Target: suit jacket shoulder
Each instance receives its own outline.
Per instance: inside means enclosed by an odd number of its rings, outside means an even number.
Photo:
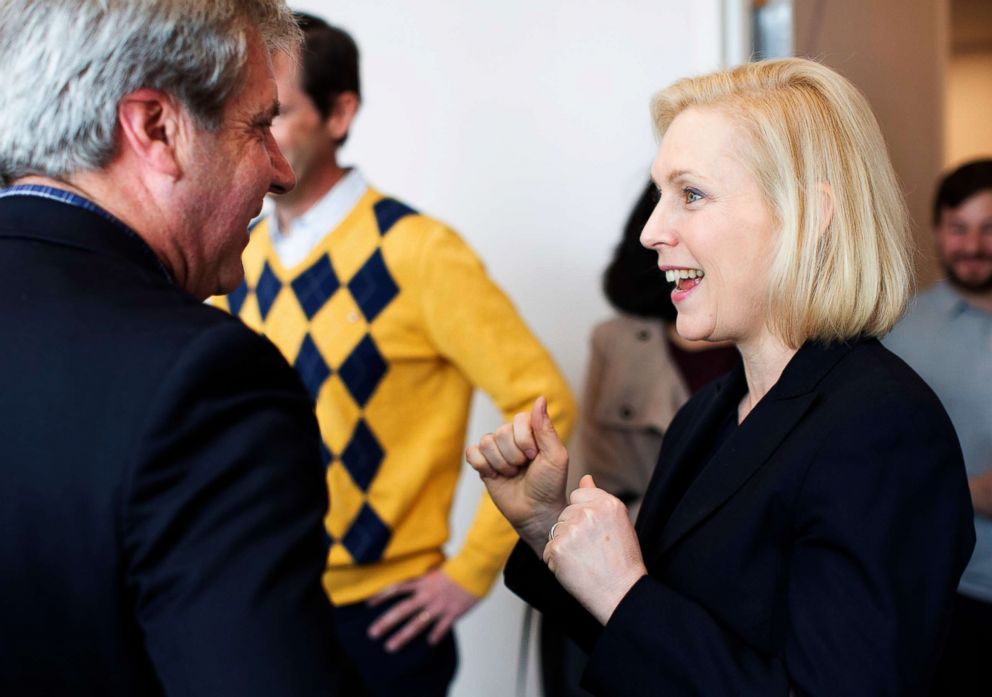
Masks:
[[[336,673],[330,607],[319,585],[326,547],[321,521],[326,505],[316,423],[306,393],[274,347],[220,311],[204,306],[176,288],[145,243],[91,212],[60,203],[16,198],[0,200],[0,295],[7,299],[0,307],[7,338],[0,346],[0,529],[0,559],[11,572],[0,577],[0,593],[19,601],[0,613],[0,692],[121,695],[198,694],[318,694],[333,690]]]

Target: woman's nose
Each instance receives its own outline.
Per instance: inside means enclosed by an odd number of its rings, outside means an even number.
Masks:
[[[647,248],[657,250],[663,246],[675,246],[678,242],[678,238],[673,226],[671,217],[664,209],[663,202],[659,202],[655,207],[640,235],[640,243]]]

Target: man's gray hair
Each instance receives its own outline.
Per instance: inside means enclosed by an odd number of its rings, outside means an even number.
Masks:
[[[219,127],[225,104],[241,85],[247,56],[249,34],[257,32],[270,51],[294,51],[302,39],[295,19],[283,0],[0,0],[0,62],[6,75],[0,83],[0,185],[30,174],[60,178],[75,172],[103,168],[112,159],[117,147],[117,109],[122,97],[143,87],[166,91],[184,105],[200,127],[213,131]]]

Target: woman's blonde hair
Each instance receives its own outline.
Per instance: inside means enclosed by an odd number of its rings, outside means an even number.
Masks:
[[[656,127],[662,137],[674,119],[687,108],[714,109],[727,115],[749,137],[742,139],[742,158],[756,178],[780,226],[779,247],[772,262],[768,301],[770,329],[791,347],[799,347],[805,340],[842,341],[861,336],[883,336],[902,315],[912,289],[912,238],[907,210],[877,123],[864,96],[845,78],[812,60],[793,58],[758,62],[675,83],[655,96],[651,107]]]

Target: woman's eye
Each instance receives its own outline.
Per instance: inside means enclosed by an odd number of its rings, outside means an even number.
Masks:
[[[686,204],[690,204],[702,199],[702,194],[696,190],[690,189],[685,189],[684,191]]]

